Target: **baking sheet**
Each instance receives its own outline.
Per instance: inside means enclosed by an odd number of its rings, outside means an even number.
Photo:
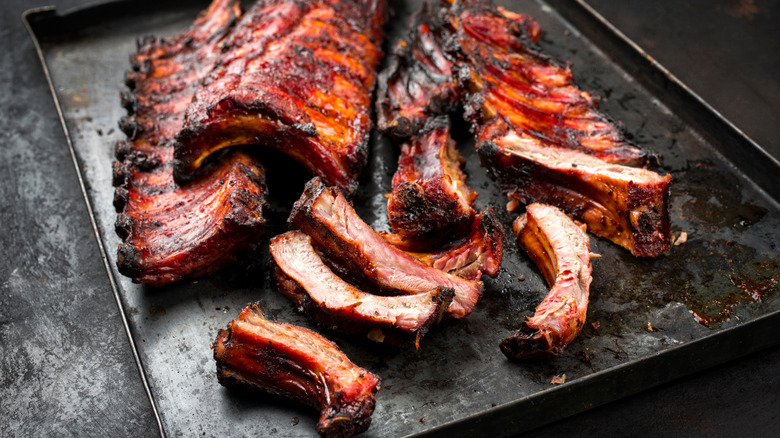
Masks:
[[[765,190],[767,166],[777,174],[776,162],[756,160],[762,152],[683,89],[670,87],[668,74],[640,56],[616,58],[614,34],[556,3],[497,1],[508,9],[533,15],[543,27],[542,48],[559,58],[568,60],[581,87],[602,98],[600,108],[624,124],[636,142],[661,154],[659,171],[673,174],[671,208],[673,233],[687,232],[689,240],[658,260],[637,259],[611,243],[592,237],[592,247],[603,256],[593,261],[594,278],[586,327],[558,361],[516,364],[506,361],[497,343],[515,330],[549,290],[535,267],[508,238],[502,271],[497,279],[486,279],[485,294],[471,317],[437,326],[423,339],[420,351],[398,351],[326,332],[356,362],[383,378],[369,437],[435,433],[467,435],[476,430],[503,435],[516,433],[777,343],[773,332],[780,324],[780,292],[777,283],[780,206]],[[309,176],[295,162],[273,151],[259,152],[268,166],[271,203],[269,232],[233,267],[209,279],[157,289],[134,284],[116,272],[113,196],[111,166],[114,142],[123,136],[115,124],[124,113],[118,101],[135,38],[146,34],[172,35],[188,26],[205,3],[167,2],[113,2],[60,14],[48,9],[25,15],[37,40],[66,129],[86,198],[149,393],[164,435],[254,435],[315,436],[316,412],[278,398],[222,388],[216,381],[210,345],[216,335],[248,302],[259,302],[269,319],[314,326],[275,290],[268,268],[267,239],[284,229],[285,214]],[[377,136],[354,203],[361,216],[376,229],[387,229],[385,204],[399,151],[392,142]],[[514,216],[502,209],[506,201],[480,167],[466,129],[454,133],[467,160],[468,185],[480,192],[477,207],[494,206],[507,229]],[[420,6],[417,1],[392,1],[394,13],[388,28],[388,49],[404,34],[409,15]],[[566,374],[566,384],[553,386],[551,378]]]

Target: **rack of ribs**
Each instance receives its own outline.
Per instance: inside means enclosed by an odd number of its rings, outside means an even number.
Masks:
[[[119,246],[117,266],[120,272],[138,282],[161,285],[182,279],[208,275],[232,260],[239,249],[263,232],[264,222],[262,211],[265,201],[265,172],[259,163],[250,156],[236,152],[209,168],[187,187],[177,187],[172,178],[173,154],[172,137],[182,128],[185,109],[202,78],[210,71],[220,51],[219,46],[240,13],[238,2],[231,0],[215,0],[184,33],[166,40],[149,37],[139,39],[137,53],[131,57],[132,71],[127,72],[126,81],[130,91],[122,92],[122,103],[129,113],[119,122],[128,139],[117,142],[114,167],[115,205],[117,211],[116,230],[122,241]]]
[[[587,234],[564,213],[555,207],[543,204],[530,204],[523,215],[517,218],[513,225],[513,233],[517,236],[518,245],[523,247],[538,267],[551,287],[550,292],[536,310],[534,316],[523,323],[518,331],[501,342],[501,350],[510,359],[516,360],[521,358],[559,356],[567,345],[579,335],[586,319],[592,268],[590,264],[590,246]]]
[[[428,65],[433,54],[445,61],[451,78],[456,77],[457,92],[449,93],[465,107],[465,117],[472,124],[483,165],[515,203],[541,202],[556,205],[586,224],[590,231],[628,249],[636,256],[657,257],[670,249],[668,201],[671,176],[629,167],[648,163],[648,154],[625,138],[622,127],[597,109],[597,102],[589,93],[578,88],[568,65],[545,55],[537,45],[540,29],[533,19],[495,7],[489,0],[428,0],[412,21],[413,28],[426,28],[431,38],[412,31],[411,39],[400,46],[425,48],[415,51],[399,50],[387,73],[393,81],[380,91],[378,103],[379,126],[419,125],[436,114],[420,104],[426,99],[414,98],[416,72],[424,68],[407,66]],[[416,114],[415,122],[403,121],[408,114]],[[418,133],[412,128],[409,136]]]
[[[367,430],[370,425],[380,381],[378,377],[353,363],[335,344],[316,333],[304,328],[284,323],[276,323],[266,320],[258,305],[250,305],[224,329],[220,330],[213,346],[219,382],[225,386],[247,386],[292,399],[320,410],[320,417],[315,429],[320,435],[328,437],[349,437]]]
[[[380,296],[365,292],[341,279],[327,267],[313,247],[309,236],[299,231],[290,231],[273,238],[269,249],[276,265],[274,274],[280,291],[303,310],[313,316],[320,326],[338,330],[350,334],[366,337],[374,341],[403,346],[411,340],[418,349],[421,339],[431,326],[439,322],[453,297],[453,290],[440,287],[427,292],[400,296]]]
[[[186,111],[184,126],[176,133],[174,177],[181,184],[191,181],[210,155],[226,147],[237,145],[261,145],[274,147],[298,160],[329,184],[351,193],[357,186],[356,179],[366,162],[370,132],[373,125],[370,110],[377,65],[381,57],[382,28],[386,13],[385,0],[335,0],[325,1],[259,0],[244,16],[223,44],[216,65],[196,91]]]

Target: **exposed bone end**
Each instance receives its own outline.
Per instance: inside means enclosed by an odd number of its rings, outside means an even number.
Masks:
[[[503,340],[500,344],[501,350],[508,359],[513,360],[519,360],[533,358],[542,358],[547,359],[561,356],[562,349],[559,341],[556,341],[557,335],[554,331],[546,328],[539,328],[525,321],[515,333]]]

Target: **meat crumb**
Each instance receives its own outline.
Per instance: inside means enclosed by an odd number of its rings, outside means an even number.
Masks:
[[[566,377],[565,373],[560,376],[554,376],[551,381],[551,384],[555,384],[556,385],[565,383]]]
[[[598,329],[600,326],[600,322],[598,321],[596,321],[592,323],[591,324],[594,329]]]
[[[686,242],[687,240],[687,233],[685,232],[681,232],[678,238],[677,237],[675,241],[674,239],[674,246],[678,246]]]

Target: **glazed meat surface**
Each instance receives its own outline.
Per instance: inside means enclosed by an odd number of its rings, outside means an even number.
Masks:
[[[219,382],[226,386],[250,386],[270,393],[287,397],[320,410],[320,418],[315,430],[324,437],[349,437],[367,430],[370,424],[375,405],[375,395],[379,387],[379,378],[368,371],[352,363],[337,345],[314,332],[298,326],[267,321],[258,305],[250,305],[242,311],[238,318],[230,322],[226,329],[220,330],[213,346]]]
[[[511,134],[494,142],[484,142],[479,145],[478,150],[481,162],[511,200],[526,204],[535,202],[555,205],[571,214],[578,220],[586,224],[591,233],[606,238],[630,251],[634,256],[657,257],[669,250],[671,243],[670,221],[668,211],[670,175],[662,177],[653,171],[607,163],[591,156],[567,149],[540,148],[516,135]]]
[[[454,72],[455,65],[443,48],[447,34],[445,30],[447,15],[441,4],[426,1],[418,12],[412,18],[409,28],[409,38],[398,43],[394,49],[390,64],[379,76],[376,107],[377,111],[377,122],[379,130],[395,140],[403,140],[417,134],[431,116],[446,114],[456,109],[460,103],[461,93]]]
[[[237,250],[262,233],[264,228],[262,210],[265,203],[265,172],[256,160],[242,153],[233,153],[216,165],[211,166],[186,188],[177,187],[172,178],[173,150],[171,139],[182,126],[185,110],[199,82],[213,66],[222,40],[239,14],[238,2],[228,0],[215,0],[185,33],[167,40],[150,37],[139,40],[137,53],[131,58],[132,70],[126,75],[130,91],[122,93],[122,101],[129,114],[119,122],[128,139],[117,143],[114,167],[115,203],[118,213],[115,229],[122,240],[118,249],[118,270],[136,282],[161,285],[182,279],[201,277],[212,273],[233,259]]]
[[[327,267],[311,245],[311,237],[299,231],[291,231],[272,238],[270,252],[276,264],[275,275],[280,291],[303,310],[312,315],[321,326],[367,337],[373,341],[399,345],[404,345],[411,340],[418,349],[420,341],[431,325],[438,323],[453,298],[453,289],[439,288],[418,294],[399,296],[379,296],[364,292],[340,278]]]
[[[421,9],[414,14],[409,25],[409,37],[396,45],[390,64],[380,75],[376,107],[379,130],[393,139],[402,140],[418,134],[429,118],[455,111],[461,105],[463,91],[457,75],[461,68],[457,45],[458,41],[453,32],[453,26],[457,19],[452,12],[453,4],[467,4],[472,2],[456,2],[449,0],[424,1]],[[539,41],[540,27],[531,17],[499,9],[504,15],[515,23],[534,41]]]
[[[341,192],[334,187],[325,187],[317,177],[308,183],[301,197],[294,205],[288,221],[291,228],[296,228],[311,236],[313,244],[341,277],[361,285],[366,289],[377,288],[391,294],[412,294],[423,293],[439,287],[454,289],[454,298],[445,315],[454,318],[463,318],[472,312],[482,293],[482,283],[463,279],[430,267],[392,245],[360,218]]]
[[[185,124],[176,136],[174,176],[179,184],[190,181],[209,156],[220,149],[235,145],[262,145],[274,147],[292,156],[328,183],[349,192],[357,187],[356,179],[367,159],[368,141],[372,125],[370,108],[377,64],[381,56],[382,27],[386,13],[385,0],[334,0],[326,1],[260,0],[248,11],[224,44],[216,66],[197,91],[186,111]]]
[[[466,116],[475,125],[478,140],[487,141],[513,133],[540,146],[572,149],[615,163],[643,164],[647,154],[625,138],[620,128],[604,114],[598,111],[593,96],[577,87],[568,64],[556,60],[542,53],[524,27],[510,13],[496,8],[488,1],[457,1],[451,10],[453,14],[453,31],[457,36],[462,69],[459,75],[465,90]]]
[[[380,233],[387,241],[423,263],[432,267],[456,276],[470,280],[480,280],[483,274],[496,277],[500,269],[503,253],[504,228],[495,216],[492,209],[487,209],[474,217],[469,229],[464,232],[462,237],[449,240],[450,234],[423,239],[419,238],[405,238],[397,234]]]
[[[525,321],[517,332],[501,342],[501,350],[510,360],[531,357],[558,357],[567,345],[579,335],[586,319],[592,268],[589,262],[590,254],[589,240],[585,232],[564,213],[555,207],[542,204],[530,204],[524,214],[513,223],[513,230],[519,246],[523,247],[536,264],[551,287],[550,292],[536,310],[534,316]]]
[[[466,176],[461,169],[465,161],[450,136],[450,124],[446,115],[429,121],[421,133],[402,145],[398,168],[393,177],[392,184],[393,188],[388,200],[388,213],[391,227],[395,233],[407,236],[418,236],[439,232],[472,222],[476,213],[472,206],[478,195],[465,184]]]

